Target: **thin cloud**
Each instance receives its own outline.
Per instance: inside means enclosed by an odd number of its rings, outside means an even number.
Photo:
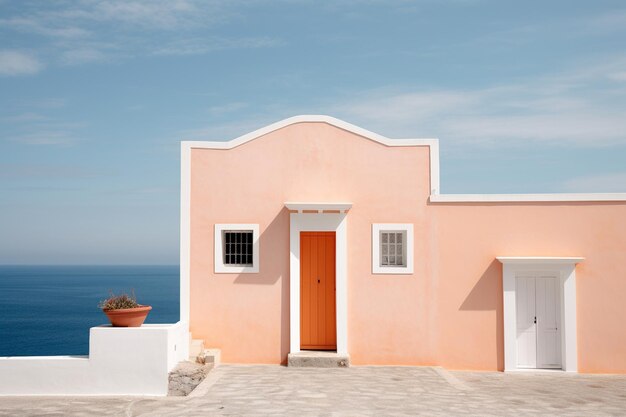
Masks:
[[[207,2],[196,0],[153,0],[148,2],[136,0],[109,0],[105,1],[82,1],[70,8],[58,11],[54,11],[42,14],[43,18],[58,20],[109,22],[114,22],[118,24],[126,24],[135,28],[139,27],[143,29],[154,30],[175,30],[187,28],[191,26],[202,25],[220,20],[224,12],[221,2]]]
[[[66,65],[77,65],[96,62],[103,61],[106,59],[105,54],[99,50],[94,48],[81,48],[77,49],[68,50],[63,52],[61,58],[62,62]]]
[[[168,43],[156,49],[152,54],[159,55],[200,55],[216,51],[236,49],[244,49],[267,48],[283,45],[282,41],[278,39],[266,37],[253,37],[249,38],[204,38],[182,39]]]
[[[608,73],[608,78],[615,81],[626,82],[626,71],[620,71],[622,72],[617,72],[609,74]]]
[[[12,126],[11,131],[7,133],[3,133],[1,139],[24,145],[37,146],[35,145],[52,146],[66,146],[73,145],[81,141],[79,131],[87,125],[80,122],[64,122],[58,121],[51,117],[42,117],[40,118],[23,118],[12,121]]]
[[[22,180],[41,179],[45,180],[52,179],[84,179],[96,176],[95,172],[85,167],[66,165],[44,165],[40,164],[34,165],[10,164],[0,164],[0,179],[4,179],[13,181],[18,180]]]
[[[44,131],[42,132],[34,132],[8,137],[11,141],[26,145],[69,145],[74,144],[77,140],[72,134],[71,132],[65,131]]]
[[[503,146],[515,146],[523,142],[536,142],[587,147],[600,147],[626,143],[626,93],[606,84],[606,72],[623,63],[622,56],[602,67],[582,68],[573,72],[524,80],[516,84],[493,86],[469,90],[452,90],[404,91],[398,88],[381,89],[365,93],[330,107],[333,113],[352,121],[366,125],[392,137],[421,136],[437,136],[449,143],[467,143]]]
[[[54,23],[45,22],[48,19],[41,19],[41,15],[36,17],[15,17],[3,19],[0,19],[0,25],[5,28],[9,28],[24,33],[41,35],[46,37],[72,39],[73,38],[81,38],[89,36],[91,32],[88,30],[70,25],[60,22],[55,23],[60,27],[54,27],[50,25]]]
[[[51,97],[53,98],[43,98],[23,101],[21,104],[28,107],[32,106],[33,107],[45,109],[57,109],[65,107],[67,104],[67,99],[63,98],[57,98]]]
[[[162,55],[175,56],[208,54],[217,51],[232,49],[268,48],[283,45],[283,40],[261,35],[236,38],[215,37],[211,32],[214,27],[243,17],[237,7],[244,3],[240,1],[226,2],[219,0],[209,2],[198,0],[154,0],[150,1],[128,0],[80,0],[72,3],[45,3],[33,2],[31,7],[24,7],[22,12],[0,19],[0,28],[29,35],[37,35],[47,38],[47,44],[42,48],[41,55],[49,57],[61,65],[76,65],[101,62],[106,62],[144,55]]]
[[[233,102],[227,103],[222,105],[212,106],[208,108],[208,113],[214,116],[220,116],[231,113],[239,111],[249,107],[249,103],[241,102]]]
[[[0,76],[8,76],[31,75],[37,73],[43,69],[43,64],[34,56],[26,52],[15,50],[0,50]]]
[[[562,187],[567,191],[572,192],[626,192],[626,172],[616,172],[618,173],[613,173],[593,175],[577,177],[565,181]]]
[[[237,137],[260,128],[278,120],[271,117],[258,117],[250,118],[244,121],[235,121],[207,126],[190,129],[186,129],[179,132],[174,139],[175,141],[188,140],[219,141],[224,141],[231,140]]]
[[[49,118],[40,114],[32,112],[27,112],[23,113],[17,114],[0,118],[0,121],[13,123],[30,122],[39,122],[49,120]]]
[[[614,10],[608,13],[602,14],[598,16],[594,16],[588,19],[588,28],[596,32],[605,33],[617,31],[622,31],[626,30],[626,8],[621,10]]]

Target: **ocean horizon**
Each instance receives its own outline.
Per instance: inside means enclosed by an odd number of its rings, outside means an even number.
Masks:
[[[0,265],[0,356],[88,355],[89,351],[89,328],[108,323],[108,319],[98,307],[98,303],[111,293],[134,292],[139,303],[153,306],[145,323],[176,323],[179,319],[179,265]]]

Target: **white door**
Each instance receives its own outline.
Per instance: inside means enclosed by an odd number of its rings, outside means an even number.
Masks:
[[[520,368],[537,368],[536,356],[537,350],[536,348],[537,334],[535,322],[535,277],[517,277],[516,282],[516,295],[517,339],[517,366]]]
[[[538,276],[519,276],[516,280],[517,354],[517,367],[522,368],[561,368],[560,306],[559,281],[557,277],[537,275]]]

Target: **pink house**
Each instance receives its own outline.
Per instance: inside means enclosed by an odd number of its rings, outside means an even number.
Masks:
[[[437,139],[390,139],[328,116],[297,116],[271,125],[228,142],[182,142],[181,175],[181,320],[204,345],[221,349],[223,362],[279,364],[323,350],[342,364],[437,365],[452,369],[507,370],[550,368],[574,372],[626,373],[626,194],[447,195],[439,193],[439,160]]]

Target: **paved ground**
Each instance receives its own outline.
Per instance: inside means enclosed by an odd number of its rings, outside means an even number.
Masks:
[[[436,368],[398,367],[354,367],[346,369],[291,368],[275,366],[229,366],[223,365],[210,373],[203,383],[188,397],[148,398],[49,398],[0,397],[0,416],[105,416],[186,416],[215,415],[219,416],[262,415],[308,416],[461,415],[499,416],[504,415],[583,415],[587,416],[626,415],[626,376],[570,375],[555,373],[532,374],[528,373],[505,374],[501,373],[449,372]]]

